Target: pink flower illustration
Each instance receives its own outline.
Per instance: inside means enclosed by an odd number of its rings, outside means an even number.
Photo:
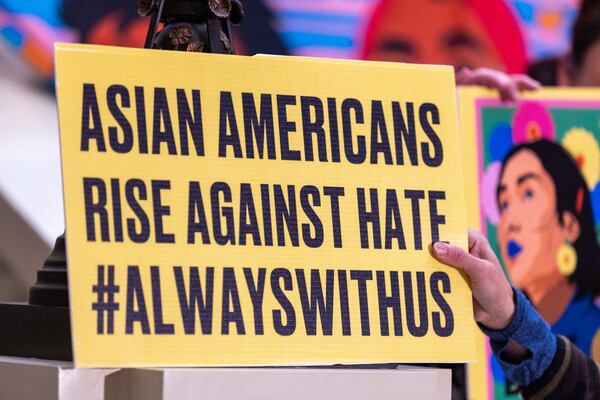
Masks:
[[[532,142],[542,139],[554,140],[555,130],[553,121],[551,115],[541,103],[533,101],[524,101],[519,107],[514,117],[513,124],[513,141],[515,145]]]

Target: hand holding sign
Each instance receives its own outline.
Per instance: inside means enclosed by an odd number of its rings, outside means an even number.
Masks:
[[[483,68],[471,69],[464,67],[456,74],[456,83],[459,85],[485,86],[489,88],[498,90],[500,96],[503,101],[514,102],[521,99],[521,91],[529,91],[536,90],[541,88],[541,84],[528,76],[523,74],[519,74],[509,75],[501,71],[488,68]]]
[[[501,266],[488,241],[481,233],[469,230],[469,253],[456,246],[438,242],[434,244],[434,256],[443,263],[454,267],[462,271],[469,276],[473,293],[475,320],[481,323],[490,329],[501,330],[508,326],[515,310],[513,291],[503,271]]]

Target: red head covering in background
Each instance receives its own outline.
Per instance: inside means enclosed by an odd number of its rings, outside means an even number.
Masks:
[[[463,66],[476,67],[490,67],[513,73],[525,72],[527,60],[523,36],[515,17],[504,0],[381,0],[375,8],[370,20],[367,25],[362,54],[362,58],[366,59],[422,63],[449,64],[459,67]]]

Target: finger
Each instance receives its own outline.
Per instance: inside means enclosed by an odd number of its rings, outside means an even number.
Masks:
[[[465,272],[471,279],[476,272],[483,268],[484,261],[477,258],[468,253],[461,248],[457,246],[440,242],[436,242],[433,246],[433,254],[436,259],[441,262]]]
[[[492,88],[499,89],[506,84],[507,78],[505,74],[490,69],[482,68],[474,70],[462,69],[457,76],[457,83],[463,85],[480,85]]]
[[[478,231],[474,229],[470,228],[468,228],[468,239],[469,251],[470,251],[484,238],[482,234]]]
[[[512,76],[513,81],[516,85],[519,90],[536,90],[542,87],[541,83],[526,75],[521,74],[517,75]]]
[[[521,100],[521,91],[526,90],[536,90],[540,88],[541,84],[533,79],[525,75],[511,75],[508,80],[500,91],[502,100],[506,102],[515,102]]]
[[[519,90],[517,86],[514,82],[508,82],[499,89],[502,101],[507,102],[516,102],[520,100],[521,96]]]
[[[494,264],[499,264],[498,258],[495,253],[492,249],[490,244],[486,237],[480,232],[472,229],[468,230],[469,253],[474,256],[489,261]]]
[[[502,92],[509,83],[508,79],[502,74],[497,73],[494,71],[482,71],[479,75],[471,77],[473,84],[483,85],[487,87],[492,89],[496,89]]]
[[[495,71],[482,71],[480,75],[476,76],[471,79],[472,84],[482,85],[488,87],[488,88],[497,90],[502,101],[507,102],[514,102],[520,100],[520,94],[515,84],[511,81],[509,77],[502,73]]]
[[[520,90],[524,89],[529,90],[533,90],[539,88],[539,83],[525,75],[517,75],[509,76],[501,71],[485,68],[479,68],[474,70],[462,69],[457,75],[457,83],[463,85],[481,85],[498,90],[501,99],[506,102],[515,102],[521,99]]]
[[[472,72],[469,68],[465,67],[463,67],[456,73],[455,78],[455,80],[457,85],[463,85],[468,84],[467,82],[469,81],[472,74]]]

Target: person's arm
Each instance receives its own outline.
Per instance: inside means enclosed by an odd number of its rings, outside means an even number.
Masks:
[[[510,286],[494,253],[485,237],[478,232],[469,231],[469,253],[456,246],[443,243],[434,243],[434,256],[443,263],[454,267],[462,271],[470,278],[474,301],[475,318],[483,332],[489,336],[492,348],[507,376],[510,380],[520,385],[523,396],[527,399],[600,399],[600,373],[595,363],[587,358],[574,346],[567,339],[553,335],[548,325],[542,319],[522,293]]]
[[[521,393],[525,399],[563,399],[575,400],[579,399],[596,400],[600,398],[600,374],[598,364],[584,355],[577,347],[564,337],[558,335],[555,355],[551,363],[542,376],[528,386],[521,389]]]

